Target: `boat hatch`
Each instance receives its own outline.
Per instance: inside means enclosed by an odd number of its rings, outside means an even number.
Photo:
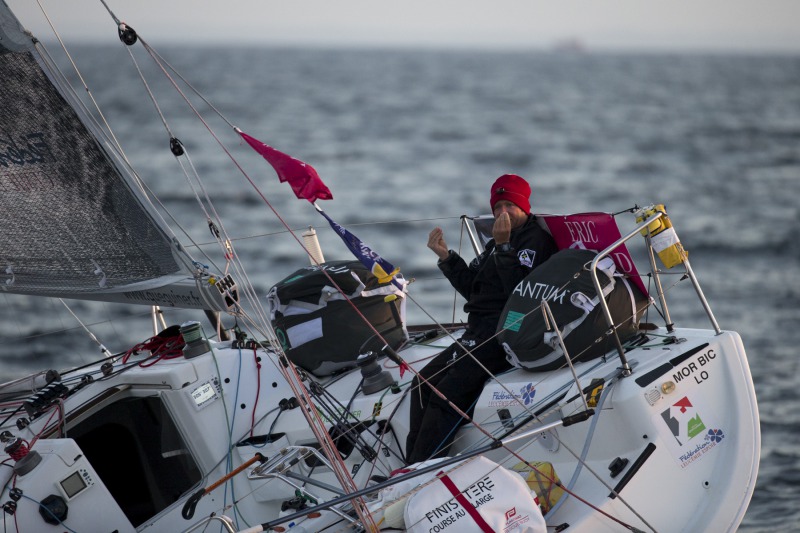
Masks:
[[[130,522],[137,527],[172,504],[201,480],[201,473],[160,397],[151,395],[144,397],[124,397],[99,409],[89,417],[69,428],[67,434],[76,441]]]

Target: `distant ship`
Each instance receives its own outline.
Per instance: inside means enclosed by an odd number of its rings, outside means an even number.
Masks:
[[[551,49],[556,52],[563,53],[574,53],[578,54],[587,52],[586,45],[579,38],[565,38],[567,39],[558,40],[553,44]]]

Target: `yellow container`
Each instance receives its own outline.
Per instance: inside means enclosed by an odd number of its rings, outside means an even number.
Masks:
[[[564,492],[553,466],[551,462],[520,462],[511,469],[523,475],[530,490],[536,493],[539,505],[544,515],[558,502],[558,500],[563,496]]]
[[[636,223],[642,222],[657,212],[664,213],[659,219],[651,223],[641,231],[643,236],[649,236],[652,248],[656,251],[660,259],[667,269],[671,268],[687,259],[688,255],[681,244],[669,218],[663,204],[659,204],[640,209],[636,214]]]

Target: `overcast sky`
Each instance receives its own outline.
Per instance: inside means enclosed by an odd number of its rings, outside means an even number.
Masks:
[[[105,0],[113,12],[153,44],[177,41],[204,41],[212,45],[222,42],[338,46],[364,45],[377,46],[399,46],[547,48],[561,42],[577,40],[589,50],[602,49],[699,51],[789,52],[800,53],[800,0],[403,0],[394,2],[377,0]],[[6,0],[27,28],[45,39],[45,25],[38,3],[42,4],[64,39],[105,39],[116,30],[100,0]]]

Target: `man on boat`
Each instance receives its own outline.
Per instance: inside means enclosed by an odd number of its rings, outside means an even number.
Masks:
[[[490,204],[495,218],[492,237],[481,254],[468,265],[457,253],[447,247],[441,228],[435,228],[430,232],[427,246],[439,256],[438,266],[454,287],[467,300],[463,310],[468,313],[467,328],[461,339],[444,350],[419,372],[430,385],[422,383],[419,377],[414,378],[411,391],[410,426],[405,453],[410,464],[445,455],[463,418],[446,402],[430,390],[432,385],[464,413],[473,405],[489,376],[508,370],[511,366],[506,360],[504,350],[494,337],[499,318],[509,296],[520,281],[558,250],[553,238],[537,224],[535,215],[530,214],[530,185],[522,178],[512,173],[498,177],[491,188]]]

